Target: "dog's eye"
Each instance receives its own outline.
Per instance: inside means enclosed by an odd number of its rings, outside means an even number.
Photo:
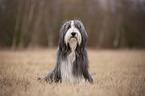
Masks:
[[[80,29],[81,29],[81,25],[76,26]]]
[[[67,27],[67,31],[70,27],[70,26],[69,24]]]
[[[64,26],[65,30],[68,30],[70,27],[70,25],[66,25]]]

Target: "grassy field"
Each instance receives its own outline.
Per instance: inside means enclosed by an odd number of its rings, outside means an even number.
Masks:
[[[45,76],[54,66],[55,62],[56,50],[58,49],[38,49],[36,50],[19,50],[15,51],[7,50],[1,50],[0,53],[0,96],[145,96],[145,50],[94,50],[88,49],[89,64],[89,68],[90,72],[91,73],[94,80],[93,84],[86,83],[76,84],[68,83],[49,84],[44,82],[40,84],[37,80],[38,77]]]

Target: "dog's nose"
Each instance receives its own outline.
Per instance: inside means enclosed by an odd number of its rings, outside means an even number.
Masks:
[[[72,32],[71,35],[74,36],[77,34],[74,32]]]

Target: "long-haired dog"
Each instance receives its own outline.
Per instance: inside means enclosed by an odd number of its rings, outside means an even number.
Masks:
[[[56,62],[55,68],[50,71],[47,76],[39,78],[38,80],[40,80],[45,79],[46,81],[53,82],[59,82],[70,81],[75,83],[87,81],[91,83],[93,82],[92,76],[90,74],[88,70],[88,60],[86,46],[87,38],[87,34],[85,29],[81,21],[77,20],[72,20],[65,22],[61,29],[59,33],[59,45],[57,53]]]

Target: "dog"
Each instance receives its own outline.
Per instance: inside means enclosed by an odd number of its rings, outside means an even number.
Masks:
[[[87,39],[87,34],[85,29],[84,26],[80,20],[72,20],[65,22],[63,26],[61,28],[59,34],[59,46],[57,51],[56,62],[55,68],[50,71],[47,76],[39,78],[37,79],[39,80],[43,80],[43,79],[50,82],[63,82],[68,81],[76,83],[82,82],[86,82],[87,81],[91,83],[93,83],[93,79],[88,70],[88,60],[86,47]]]

